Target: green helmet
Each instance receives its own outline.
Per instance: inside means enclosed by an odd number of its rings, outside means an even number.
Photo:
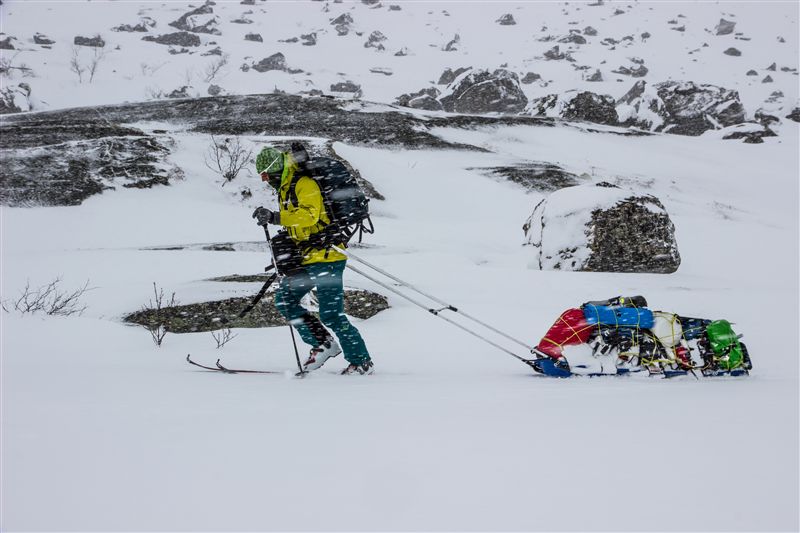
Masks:
[[[283,169],[283,153],[275,148],[270,146],[263,148],[256,158],[256,169],[258,174],[265,172],[272,174],[280,174]]]

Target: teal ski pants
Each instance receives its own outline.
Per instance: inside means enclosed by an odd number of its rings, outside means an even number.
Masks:
[[[370,356],[359,332],[349,321],[344,313],[344,296],[342,276],[347,260],[306,265],[303,272],[283,277],[275,294],[275,304],[278,310],[296,329],[304,342],[312,346],[318,346],[324,339],[319,339],[321,327],[316,318],[300,305],[302,298],[316,286],[319,305],[319,317],[322,323],[333,331],[337,338],[348,363],[359,365],[370,360]]]

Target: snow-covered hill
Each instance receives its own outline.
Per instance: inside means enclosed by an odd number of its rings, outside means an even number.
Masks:
[[[126,154],[102,154],[91,139],[158,139],[156,166],[177,169],[165,185],[129,189],[124,172],[113,172],[74,206],[1,207],[2,252],[1,375],[1,530],[621,530],[797,531],[799,494],[798,273],[798,127],[789,120],[761,145],[721,142],[717,131],[698,138],[664,134],[624,135],[622,129],[559,121],[461,117],[374,104],[286,98],[280,106],[256,98],[182,102],[171,109],[137,106],[14,115],[0,123],[3,197],[15,187],[64,187],[89,171],[72,160],[108,156],[108,166],[136,167]],[[648,80],[687,79],[739,90],[749,113],[778,88],[788,101],[797,97],[797,77],[780,67],[797,68],[796,3],[507,3],[397,2],[398,10],[377,2],[217,2],[198,24],[214,18],[221,35],[201,34],[196,53],[169,54],[168,47],[140,38],[179,31],[167,24],[203,4],[110,2],[32,3],[11,0],[0,5],[4,33],[21,53],[13,60],[31,67],[37,76],[12,80],[29,84],[38,109],[141,100],[191,84],[188,95],[206,93],[200,74],[217,56],[200,55],[218,46],[231,57],[217,81],[226,93],[323,90],[347,79],[361,85],[362,99],[385,103],[436,82],[443,69],[469,66],[539,72],[545,81],[522,85],[529,98],[583,87],[620,97],[635,81],[609,73],[632,56],[645,59]],[[755,370],[742,379],[547,378],[350,270],[345,285],[386,294],[391,307],[366,320],[354,319],[376,362],[375,376],[339,377],[340,357],[304,380],[291,378],[294,356],[287,328],[236,329],[237,337],[219,349],[209,333],[167,334],[159,348],[144,329],[121,321],[153,298],[153,283],[185,304],[254,295],[261,283],[211,281],[222,276],[260,274],[266,262],[262,231],[250,217],[254,206],[275,201],[250,167],[227,184],[203,162],[212,133],[238,138],[247,148],[299,138],[318,148],[329,144],[386,198],[370,202],[376,231],[355,254],[533,346],[565,308],[616,295],[644,294],[654,309],[732,321],[750,350]],[[563,169],[568,184],[609,182],[658,198],[673,223],[681,264],[672,275],[539,270],[538,254],[525,241],[522,225],[551,188],[528,187],[486,171],[535,163]],[[24,315],[12,309],[15,297],[58,278],[64,291],[87,286],[81,316]],[[577,63],[602,69],[605,82],[585,82],[569,62],[534,60],[557,43],[537,40],[590,25],[599,33],[571,52]],[[69,68],[74,36],[101,34],[107,52],[92,83],[78,83]],[[230,375],[203,371],[184,362],[187,352],[202,363],[287,371],[286,375]],[[299,73],[240,71],[279,51]],[[216,106],[225,116],[188,120],[180,113]],[[342,37],[330,20],[347,13],[354,21]],[[383,51],[363,45],[376,30],[387,36]],[[731,35],[714,35],[720,17],[737,23]],[[141,22],[147,33],[112,32],[114,26]],[[37,31],[56,41],[50,49],[28,42]],[[288,108],[293,119],[258,127]],[[339,121],[314,124],[322,108]],[[240,120],[241,104],[253,101],[249,118]],[[599,42],[608,36],[621,41],[614,49]],[[243,41],[249,32],[262,34],[263,42]],[[458,33],[457,51],[442,51]],[[739,57],[722,54],[731,45],[743,52]],[[522,356],[526,350],[491,336]],[[511,13],[517,25],[494,22]]]
[[[793,2],[566,2],[279,2],[129,2],[31,2],[11,0],[0,6],[3,37],[2,57],[14,67],[4,85],[28,84],[34,110],[146,100],[176,92],[188,96],[206,96],[212,84],[224,94],[250,94],[280,90],[292,93],[319,91],[330,94],[336,84],[351,82],[364,100],[391,103],[399,96],[437,84],[445,70],[469,67],[492,70],[503,67],[532,82],[521,85],[528,99],[578,89],[620,97],[640,78],[652,84],[675,79],[711,84],[738,91],[751,117],[776,90],[782,93],[785,107],[798,105],[798,5]],[[195,28],[189,35],[197,45],[167,45],[145,40],[182,31]],[[279,69],[260,72],[250,67],[279,52],[285,57]],[[74,45],[76,37],[97,37],[105,44],[102,48]],[[548,60],[544,54],[555,46],[571,59]],[[88,69],[79,77],[75,68],[88,68],[100,57],[93,79]],[[623,68],[637,70],[635,75],[615,73]],[[603,81],[588,81],[599,70]],[[142,31],[114,31],[138,26]],[[261,40],[248,40],[247,35],[258,35]]]

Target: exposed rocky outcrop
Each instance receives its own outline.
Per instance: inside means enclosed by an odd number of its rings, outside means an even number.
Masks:
[[[0,39],[0,50],[15,50],[15,47],[11,40],[16,40],[14,37],[8,36],[6,38],[2,39]]]
[[[368,39],[364,44],[364,48],[374,48],[380,51],[386,50],[383,44],[387,39],[385,35],[379,31],[373,31],[370,35]]]
[[[771,137],[776,137],[777,135],[767,124],[752,123],[746,123],[728,127],[723,130],[724,134],[722,138],[725,140],[742,139],[744,143],[753,144],[759,144],[764,142],[762,138]]]
[[[448,85],[453,82],[456,78],[466,71],[470,70],[471,67],[461,67],[454,70],[447,68],[441,75],[437,83],[439,85]]]
[[[245,35],[244,40],[248,41],[257,42],[263,42],[263,38],[260,34],[256,33],[249,33]]]
[[[56,42],[45,35],[38,33],[36,33],[33,38],[35,44],[47,46],[54,44]]]
[[[471,168],[468,170],[477,170],[493,178],[501,178],[520,185],[529,191],[544,192],[551,192],[568,187],[578,185],[582,182],[580,177],[552,163],[539,162],[521,164],[516,166],[482,168],[476,169]]]
[[[24,82],[15,85],[9,84],[0,87],[0,115],[4,114],[24,112],[32,110],[32,105],[30,100],[31,94],[31,86]]]
[[[101,48],[105,46],[105,42],[98,34],[97,36],[91,37],[76,36],[73,41],[74,45],[92,47]]]
[[[431,87],[414,93],[404,94],[400,96],[395,100],[395,104],[411,108],[435,111],[440,111],[444,109],[438,99],[440,92],[436,87]]]
[[[537,205],[523,227],[527,243],[536,249],[538,268],[545,270],[557,270],[611,272],[674,273],[681,264],[672,221],[658,198],[624,189],[605,183],[572,187],[556,191]]]
[[[346,36],[350,32],[353,21],[352,16],[348,13],[344,13],[331,21],[331,25],[333,25],[339,36]]]
[[[288,68],[284,54],[278,52],[253,64],[251,68],[261,73],[270,71],[272,70],[287,71]]]
[[[726,20],[721,18],[719,22],[715,27],[715,35],[725,35],[733,33],[736,25],[736,22]]]
[[[180,176],[180,170],[168,162],[170,138],[146,135],[142,132],[125,128],[107,127],[96,128],[93,124],[85,122],[71,125],[70,132],[58,132],[71,138],[84,138],[67,144],[48,142],[55,139],[42,138],[39,142],[46,142],[35,149],[2,149],[3,166],[0,170],[0,204],[10,206],[56,205],[78,205],[88,197],[119,185],[124,187],[147,188],[157,185],[168,185],[171,179]],[[106,136],[113,132],[122,135]]]
[[[785,118],[789,119],[795,122],[800,122],[800,107],[794,107],[792,110]]]
[[[330,91],[340,93],[348,93],[357,96],[361,96],[361,86],[353,82],[348,80],[349,81],[339,82],[330,85]]]
[[[618,118],[614,99],[607,95],[600,95],[587,91],[580,92],[576,91],[569,91],[562,94],[553,94],[533,100],[526,109],[528,113],[538,116],[558,117],[570,120],[577,120],[609,125],[618,125]]]
[[[154,326],[163,325],[170,333],[188,333],[214,331],[223,327],[238,328],[249,328],[283,326],[288,324],[274,305],[274,290],[274,285],[269,288],[266,295],[251,312],[239,319],[238,313],[250,304],[252,297],[240,297],[214,301],[168,307],[158,310],[143,310],[132,313],[124,317],[125,322],[146,326]],[[369,291],[349,288],[344,289],[344,310],[346,314],[361,319],[368,319],[389,307],[386,297]],[[312,291],[308,305],[313,312],[318,309],[315,291]],[[262,281],[262,276],[247,278],[247,281]],[[229,277],[224,281],[240,281],[234,277]]]
[[[503,14],[498,20],[494,21],[500,25],[508,26],[509,25],[516,25],[516,22],[512,14]]]
[[[464,73],[448,86],[446,95],[439,100],[446,111],[461,113],[517,113],[523,110],[528,101],[520,86],[519,80],[516,74],[503,69],[498,69],[493,72],[485,70],[472,70]]]
[[[738,92],[711,85],[702,85],[691,82],[668,81],[656,84],[651,88],[643,81],[639,81],[619,100],[617,109],[621,122],[646,129],[684,135],[699,135],[706,131],[742,123],[745,119],[744,109],[739,99]]]
[[[170,46],[180,46],[184,47],[189,46],[193,47],[200,46],[201,42],[200,37],[192,33],[186,32],[174,32],[176,33],[165,34],[158,36],[151,36],[149,35],[142,38],[142,40]]]
[[[194,33],[199,33],[219,35],[222,33],[217,29],[218,22],[216,18],[213,14],[213,2],[207,1],[204,5],[188,12],[175,21],[169,23],[169,25],[183,31]]]

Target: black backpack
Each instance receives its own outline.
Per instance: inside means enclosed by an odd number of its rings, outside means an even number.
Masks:
[[[374,227],[369,216],[368,199],[354,177],[341,162],[335,159],[324,157],[309,158],[302,145],[292,144],[292,154],[300,165],[299,175],[307,175],[316,181],[320,189],[325,209],[330,221],[323,230],[312,235],[307,242],[309,247],[320,249],[328,248],[335,245],[344,247],[357,232],[360,243],[364,233],[374,233]],[[297,206],[296,185],[294,178],[290,184],[288,198],[293,206]]]

